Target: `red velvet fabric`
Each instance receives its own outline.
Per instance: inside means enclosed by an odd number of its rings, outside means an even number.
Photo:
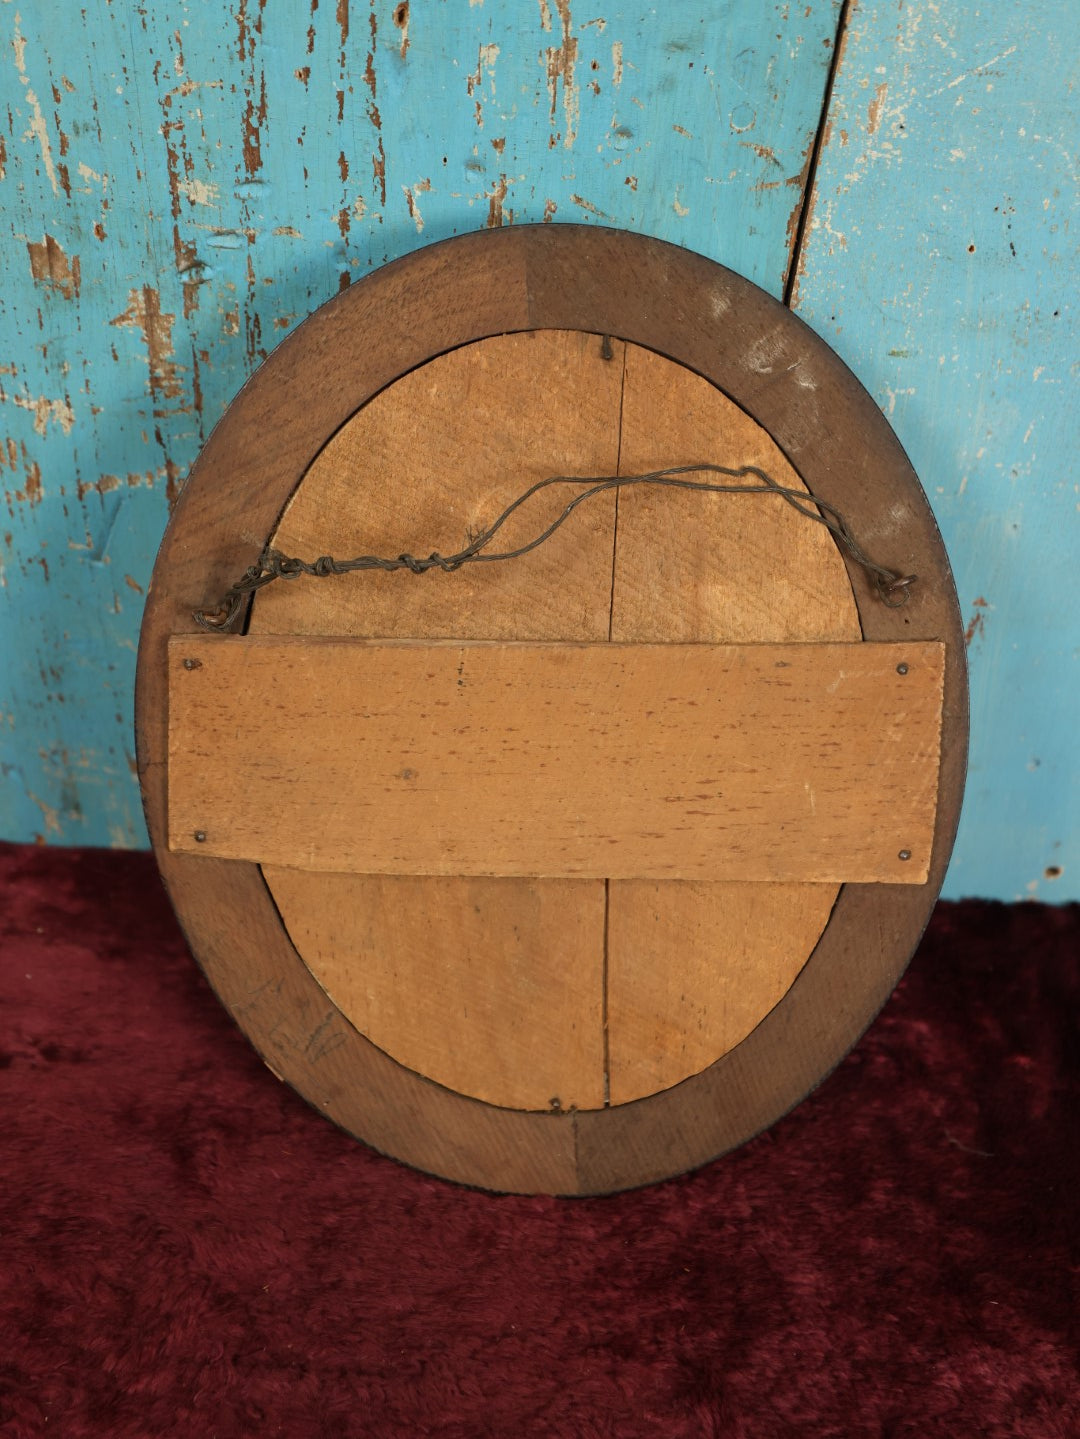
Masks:
[[[943,903],[902,987],[863,1042],[820,1090],[764,1137],[693,1175],[609,1199],[499,1198],[454,1187],[381,1158],[327,1124],[268,1073],[215,1000],[187,953],[147,855],[0,846],[0,1125],[0,1434],[129,1437],[530,1436],[792,1439],[1080,1435],[1076,1309],[1079,908]]]

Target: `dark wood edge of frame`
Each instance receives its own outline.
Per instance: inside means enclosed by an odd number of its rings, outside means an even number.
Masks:
[[[148,825],[161,873],[192,949],[217,993],[271,1068],[334,1121],[372,1146],[422,1170],[476,1186],[504,1191],[595,1194],[641,1185],[693,1168],[753,1136],[791,1108],[831,1071],[868,1026],[906,968],[940,890],[959,815],[966,761],[967,705],[962,628],[949,566],[931,510],[902,448],[869,395],[834,353],[779,302],[716,263],[658,240],[592,227],[546,225],[479,233],[436,244],[387,266],[320,309],[290,336],[246,385],[206,443],[165,533],[147,599],[139,652],[136,703],[138,761]],[[946,642],[942,764],[930,880],[926,886],[844,886],[822,938],[788,994],[741,1044],[700,1074],[661,1094],[611,1109],[563,1116],[499,1109],[448,1091],[398,1064],[355,1031],[295,954],[257,865],[170,854],[166,844],[167,644],[170,635],[195,632],[191,611],[212,602],[260,552],[289,497],[325,443],[369,397],[418,365],[464,343],[530,328],[563,328],[610,334],[657,351],[708,378],[758,421],[779,444],[813,494],[838,506],[874,556],[921,577],[904,609],[882,606],[857,568],[850,570],[865,639],[896,641],[934,639]]]

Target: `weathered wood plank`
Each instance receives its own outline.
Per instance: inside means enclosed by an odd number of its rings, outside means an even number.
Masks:
[[[964,815],[944,895],[1057,900],[1080,898],[1080,776],[1076,748],[1080,608],[1072,598],[1080,536],[1074,461],[1080,446],[1080,407],[1076,402],[1076,227],[1080,217],[1075,138],[1080,129],[1076,7],[1049,0],[1000,6],[908,0],[903,6],[852,4],[794,297],[794,308],[855,369],[890,420],[922,478],[951,556],[966,624],[972,688],[972,747]]]
[[[175,637],[170,643],[169,830],[172,849],[309,869],[394,874],[922,883],[926,878],[936,804],[943,650],[938,643],[772,646],[395,643],[264,637]]]
[[[0,627],[7,641],[0,671],[0,834],[68,843],[144,843],[129,733],[135,646],[145,590],[170,503],[223,408],[264,356],[311,310],[374,267],[434,240],[485,227],[565,219],[644,231],[714,255],[779,295],[807,150],[817,119],[838,0],[764,8],[755,0],[725,0],[698,13],[677,6],[582,8],[576,3],[413,5],[403,25],[396,0],[299,5],[178,1],[170,5],[0,4],[0,274],[0,487],[6,512],[0,530]]]

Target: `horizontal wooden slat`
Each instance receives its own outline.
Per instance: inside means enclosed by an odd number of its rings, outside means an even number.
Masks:
[[[174,638],[170,643],[169,830],[172,849],[319,870],[363,873],[717,880],[922,883],[927,875],[937,790],[943,655],[940,643],[771,645],[397,642],[260,636]]]

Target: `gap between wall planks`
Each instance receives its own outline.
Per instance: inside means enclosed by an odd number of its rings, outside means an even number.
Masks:
[[[286,926],[309,966],[361,1031],[395,1057],[455,1089],[500,1103],[593,1107],[599,1077],[614,1103],[662,1088],[701,1069],[742,1039],[787,990],[829,918],[837,886],[504,880],[488,884],[417,877],[321,876],[263,867]],[[684,450],[760,465],[788,485],[801,483],[771,438],[707,381],[649,351],[616,343],[607,362],[597,336],[544,331],[497,337],[435,359],[376,396],[330,441],[290,500],[272,542],[287,552],[314,556],[332,543],[342,554],[374,549],[452,550],[533,479],[556,472],[608,473],[652,468]],[[737,641],[857,640],[861,630],[844,565],[825,531],[770,500],[633,491],[619,495],[617,546],[615,496],[579,513],[552,541],[515,564],[412,578],[373,573],[302,585],[277,584],[257,595],[250,633],[576,639]],[[609,1052],[597,1066],[582,1033],[594,1026]],[[423,965],[415,959],[416,913],[427,914]],[[784,556],[778,581],[766,563],[772,549]],[[520,519],[521,539],[547,514]],[[592,945],[595,913],[607,943]],[[471,928],[482,910],[482,945]],[[561,885],[560,905],[546,900]]]
[[[572,6],[434,6],[413,24],[406,56],[389,7],[348,26],[348,4],[315,6],[301,27],[289,6],[232,5],[237,24],[222,25],[220,9],[183,0],[173,7],[73,6],[67,25],[52,24],[54,6],[0,5],[0,49],[10,82],[0,144],[0,186],[5,198],[0,270],[5,277],[0,396],[6,523],[0,536],[2,628],[23,636],[0,675],[0,762],[14,765],[0,795],[0,831],[55,844],[144,844],[143,813],[127,757],[132,668],[142,601],[167,513],[194,459],[241,382],[303,316],[375,267],[451,234],[532,220],[586,220],[668,238],[717,255],[771,291],[778,289],[788,249],[784,233],[819,103],[835,0],[784,17],[742,0],[712,16],[614,5],[601,22]],[[84,618],[70,644],[72,613]]]
[[[792,309],[810,217],[813,211],[813,198],[821,155],[830,127],[830,115],[834,90],[843,60],[849,15],[852,0],[842,0],[837,18],[836,31],[831,50],[831,58],[822,98],[821,108],[802,187],[797,219],[789,249],[782,291],[782,302],[787,308]]]
[[[177,637],[170,642],[170,844],[177,851],[336,872],[520,878],[925,883],[936,805],[943,666],[941,643],[773,645],[382,642],[293,637]]]

